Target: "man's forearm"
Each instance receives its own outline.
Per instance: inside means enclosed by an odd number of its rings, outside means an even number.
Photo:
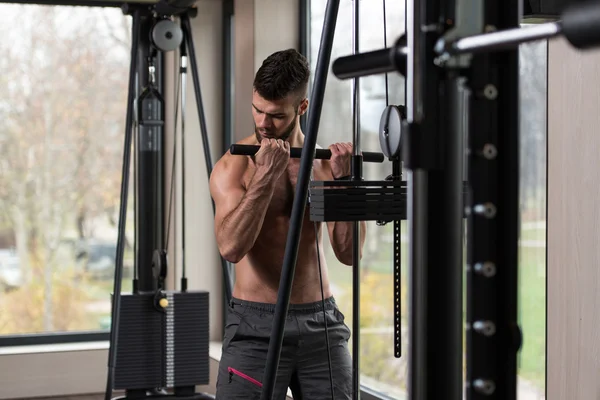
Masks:
[[[222,255],[230,262],[238,262],[251,249],[255,242],[262,227],[265,215],[272,197],[275,185],[275,180],[269,172],[257,169],[241,202],[223,221],[217,234],[217,238]]]
[[[335,254],[339,261],[347,265],[352,265],[353,263],[354,222],[343,222],[337,221],[331,223],[332,227],[330,231],[331,238],[330,239]],[[366,235],[366,222],[360,221],[359,257],[362,258],[362,252]]]

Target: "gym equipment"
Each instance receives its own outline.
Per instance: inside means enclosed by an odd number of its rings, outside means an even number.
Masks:
[[[396,105],[387,105],[381,117],[379,128],[379,138],[380,146],[384,154],[387,158],[392,160],[400,156],[402,140],[402,126],[406,117],[405,107]],[[387,92],[387,84],[386,86],[386,94]]]
[[[248,145],[234,144],[230,146],[230,153],[233,155],[239,155],[254,156],[261,146],[256,145]],[[362,155],[365,162],[383,163],[384,159],[384,155],[382,153],[372,152],[363,152]],[[331,151],[327,149],[316,149],[314,158],[319,159],[331,159]],[[301,158],[302,148],[296,147],[290,147],[290,158]]]
[[[406,42],[400,37],[391,48],[339,58],[333,65],[333,72],[339,79],[353,79],[377,73],[398,72],[406,75],[406,118],[401,127],[401,159],[408,170],[407,211],[409,226],[409,271],[410,331],[408,394],[412,400],[444,399],[462,400],[462,257],[463,215],[468,217],[467,348],[467,399],[516,399],[517,353],[522,342],[517,320],[519,146],[518,142],[518,44],[562,34],[575,48],[586,49],[600,44],[600,2],[573,3],[562,13],[562,21],[520,29],[520,0],[459,0],[450,3],[439,0],[406,0]],[[306,134],[293,206],[261,399],[271,400],[278,365],[308,190],[311,184],[311,208],[319,186],[337,184],[333,182],[309,182],[340,0],[329,0],[326,7]],[[466,128],[468,149],[467,200],[464,199],[464,132]],[[349,179],[340,193],[366,184]],[[358,399],[357,367],[354,363],[354,399]],[[360,166],[360,157],[355,153],[353,167]],[[359,178],[359,167],[353,170],[353,178]],[[359,151],[357,134],[355,129],[355,150]],[[467,127],[463,125],[464,113],[468,119]],[[466,94],[464,111],[460,106]]]
[[[126,4],[123,8],[124,14],[132,16],[132,44],[120,204],[115,276],[112,300],[112,318],[105,399],[109,400],[114,389],[125,389],[125,396],[117,399],[134,400],[171,398],[181,400],[200,400],[214,397],[196,392],[195,386],[209,384],[209,296],[207,291],[188,291],[185,264],[182,269],[181,291],[167,290],[165,280],[168,270],[166,249],[169,243],[169,230],[163,240],[163,173],[164,107],[161,69],[163,53],[180,48],[180,63],[182,123],[181,136],[184,141],[185,79],[187,72],[187,54],[190,54],[193,81],[207,167],[209,177],[212,168],[192,34],[189,18],[196,16],[196,10],[189,7],[194,1],[160,1],[155,6]],[[138,131],[134,142],[136,169],[136,265],[134,269],[133,293],[121,295],[125,227],[128,193],[129,169],[134,126]],[[231,287],[227,265],[222,258],[226,297],[231,298]],[[136,80],[146,83],[137,99],[134,98]],[[172,20],[175,14],[179,17],[180,26]],[[173,168],[175,164],[176,144],[173,151]],[[169,202],[169,220],[172,206]]]

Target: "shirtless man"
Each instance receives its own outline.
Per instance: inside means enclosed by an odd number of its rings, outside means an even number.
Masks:
[[[268,350],[300,161],[289,157],[289,147],[303,147],[304,135],[300,128],[299,119],[308,109],[307,90],[310,70],[306,59],[293,49],[274,53],[265,60],[255,76],[252,103],[255,132],[238,143],[261,146],[254,157],[225,154],[215,166],[210,181],[210,190],[216,206],[215,229],[218,246],[223,257],[236,265],[233,298],[228,307],[221,359],[217,381],[217,400],[259,399]],[[321,224],[310,221],[307,208],[302,228],[295,273],[273,399],[283,400],[289,386],[295,399],[311,400],[352,399],[352,367],[348,344],[350,333],[331,293],[323,249]],[[314,160],[312,173],[315,180],[334,180],[350,175],[351,144],[340,143],[329,146],[332,156],[330,160]],[[328,222],[327,226],[333,251],[341,263],[352,265],[353,228],[350,222]],[[362,222],[360,246],[362,255],[366,226]],[[329,370],[330,355],[334,392],[332,396]],[[328,329],[328,340],[325,334],[325,321]]]

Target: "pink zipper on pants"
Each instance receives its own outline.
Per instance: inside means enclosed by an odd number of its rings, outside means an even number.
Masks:
[[[230,374],[234,374],[256,385],[260,387],[262,387],[262,383],[255,379],[231,367],[228,367],[228,371]]]

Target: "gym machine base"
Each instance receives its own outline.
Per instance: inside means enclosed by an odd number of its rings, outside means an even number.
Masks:
[[[182,125],[181,136],[183,141],[184,131],[185,78],[189,53],[208,176],[212,169],[195,52],[189,18],[196,16],[195,0],[161,0],[153,4],[125,4],[122,8],[124,14],[132,16],[132,41],[119,216],[115,275],[112,302],[110,342],[105,400],[110,400],[114,390],[125,390],[125,396],[114,398],[121,400],[171,399],[184,400],[200,400],[215,399],[210,395],[196,392],[196,386],[209,384],[209,292],[188,290],[184,263],[180,291],[166,289],[168,231],[164,240],[163,172],[164,124],[164,108],[162,92],[162,53],[179,49],[180,60]],[[129,170],[132,142],[135,149],[136,264],[134,270],[133,290],[131,294],[121,294],[126,215],[128,199]],[[225,282],[225,296],[231,297],[231,283],[226,262],[221,258]],[[179,17],[180,26],[174,22],[175,16]],[[135,99],[135,94],[139,89],[141,94]],[[135,142],[132,131],[136,127]],[[172,159],[175,164],[175,148]]]
[[[412,400],[463,399],[462,324],[462,257],[463,217],[466,213],[468,223],[467,238],[466,399],[517,399],[517,354],[521,345],[521,333],[517,321],[519,185],[519,95],[518,44],[563,35],[575,48],[588,49],[600,44],[600,2],[573,3],[564,13],[560,22],[544,24],[531,28],[520,28],[520,0],[458,0],[451,2],[436,0],[406,0],[406,34],[391,47],[362,54],[355,54],[337,59],[333,64],[333,73],[340,79],[354,79],[355,86],[359,77],[390,72],[402,73],[406,78],[406,117],[402,124],[402,161],[408,170],[407,217],[409,224],[409,331],[408,398]],[[293,206],[261,399],[271,400],[280,353],[309,185],[313,196],[326,185],[353,186],[342,190],[362,196],[366,194],[365,182],[360,182],[360,170],[353,169],[353,178],[345,182],[309,182],[340,0],[329,0],[326,7],[306,134]],[[390,199],[385,209],[393,219],[401,217],[402,200]],[[377,184],[380,196],[396,196],[399,184]],[[373,215],[373,206],[362,207],[363,216],[353,215],[351,220],[357,221]],[[353,366],[354,400],[359,398],[355,361]],[[398,160],[394,160],[393,180],[399,180]],[[462,166],[466,147],[468,156],[466,177]],[[354,153],[352,162],[360,167],[361,157]],[[326,195],[316,200],[325,206]],[[467,186],[466,200],[463,195],[465,179]]]

